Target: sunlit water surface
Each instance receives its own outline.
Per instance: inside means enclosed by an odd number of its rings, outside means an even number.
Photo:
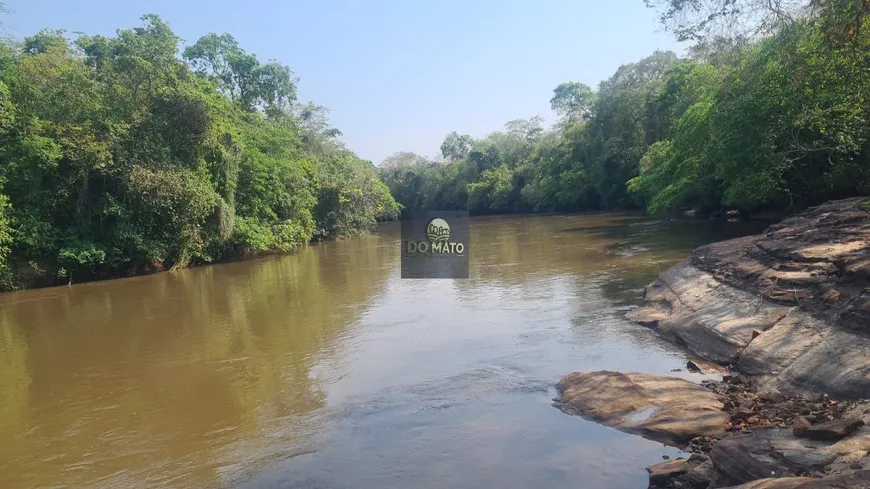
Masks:
[[[646,488],[646,466],[678,451],[562,413],[550,405],[556,380],[570,371],[605,369],[667,373],[685,365],[685,353],[623,318],[624,312],[642,301],[643,286],[699,244],[759,231],[764,224],[715,221],[668,221],[627,214],[478,218],[471,222],[471,280],[401,280],[398,223],[386,224],[369,236],[307,247],[294,254],[134,278],[0,295],[0,487],[7,489],[71,487],[94,488],[304,488],[317,489]]]

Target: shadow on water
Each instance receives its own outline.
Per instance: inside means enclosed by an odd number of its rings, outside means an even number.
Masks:
[[[294,419],[325,407],[323,386],[309,376],[313,366],[341,342],[351,324],[363,313],[390,273],[391,252],[371,246],[378,241],[370,236],[361,241],[309,247],[293,255],[71,287],[20,292],[0,296],[0,488],[74,485],[205,487],[219,483],[218,467],[243,460],[223,460],[219,449],[239,440],[256,438],[271,420]],[[318,427],[297,420],[280,441],[283,445],[304,442]]]

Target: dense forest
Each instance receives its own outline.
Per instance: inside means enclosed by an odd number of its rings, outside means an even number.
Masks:
[[[208,34],[181,51],[179,39],[159,17],[148,14],[139,28],[118,30],[114,37],[80,35],[72,40],[60,31],[42,31],[21,41],[4,41],[0,52],[0,290],[121,276],[215,261],[257,252],[286,251],[309,241],[351,235],[372,227],[376,220],[394,218],[399,208],[371,163],[357,157],[336,139],[341,133],[329,125],[324,108],[296,102],[296,79],[289,68],[276,62],[263,62],[241,48],[231,35]]]
[[[723,210],[795,209],[836,197],[867,193],[870,188],[870,46],[869,3],[862,0],[818,0],[809,4],[787,0],[646,0],[661,13],[661,22],[681,39],[694,41],[684,59],[670,52],[657,52],[635,63],[624,65],[594,90],[581,83],[567,82],[555,87],[550,102],[561,121],[547,130],[539,117],[508,122],[503,130],[479,139],[454,132],[446,136],[435,162],[412,153],[397,153],[380,165],[380,174],[397,200],[409,209],[467,209],[474,213],[570,211],[644,207],[653,212],[692,208],[707,212]]]
[[[101,279],[224,260],[259,252],[286,251],[310,241],[353,235],[398,215],[400,209],[467,209],[474,213],[574,211],[643,208],[655,212],[692,208],[707,212],[724,210],[797,209],[831,198],[868,193],[870,182],[870,4],[863,0],[646,0],[660,13],[662,24],[682,40],[693,41],[685,57],[662,51],[621,67],[595,89],[578,82],[561,83],[547,96],[560,121],[546,129],[540,117],[509,121],[502,130],[479,139],[453,131],[445,137],[436,160],[400,152],[376,167],[343,146],[323,107],[297,101],[295,76],[287,66],[249,54],[229,34],[208,34],[186,48],[161,18],[148,14],[140,27],[119,30],[111,38],[46,30],[24,39],[0,41],[0,290]]]

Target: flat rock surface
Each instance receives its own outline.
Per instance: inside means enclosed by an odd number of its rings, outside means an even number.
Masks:
[[[681,458],[657,464],[647,467],[646,469],[649,474],[649,486],[664,485],[671,479],[687,472],[688,468],[687,460]]]
[[[860,432],[839,442],[821,441],[795,437],[789,429],[768,429],[730,436],[719,441],[713,446],[710,456],[716,471],[725,476],[726,480],[737,484],[765,478],[777,478],[804,475],[816,473],[827,467],[832,471],[847,470],[850,465],[866,456],[870,447],[870,434]]]
[[[670,377],[638,373],[625,373],[608,371],[576,372],[565,376],[556,386],[559,396],[554,404],[566,413],[585,417],[615,428],[667,444],[677,446],[699,436],[721,436],[725,434],[729,421],[729,415],[722,411],[723,405],[710,390],[686,380]]]
[[[860,419],[837,419],[813,425],[795,427],[792,433],[796,436],[814,440],[830,440],[835,441],[846,437],[864,426],[864,421]]]
[[[783,478],[768,478],[750,482],[737,486],[732,486],[723,489],[865,489],[870,488],[870,471],[861,471],[853,474],[815,479],[795,477]]]
[[[647,327],[657,327],[661,321],[668,317],[668,313],[652,308],[637,308],[627,313],[626,317],[632,321]]]
[[[694,250],[688,259],[661,274],[646,290],[647,306],[630,312],[629,319],[657,329],[665,336],[683,344],[701,358],[724,364],[735,364],[737,370],[770,388],[785,393],[826,394],[843,399],[863,398],[870,393],[870,210],[861,197],[830,202],[808,210],[768,228],[763,234],[710,244]]]
[[[737,486],[732,486],[725,489],[795,489],[804,488],[807,483],[816,481],[815,479],[792,477],[786,478],[767,478],[750,482]]]
[[[628,318],[648,326],[653,325],[666,336],[684,343],[692,352],[703,358],[718,363],[733,363],[753,339],[753,331],[766,331],[791,312],[792,308],[766,304],[750,293],[730,287],[724,287],[710,274],[693,267],[688,260],[664,272],[647,288],[646,300],[663,307],[652,307],[640,308],[630,312]]]

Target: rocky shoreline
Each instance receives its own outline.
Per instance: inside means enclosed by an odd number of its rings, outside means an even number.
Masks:
[[[683,449],[692,456],[648,467],[651,488],[711,489],[715,488],[774,489],[870,488],[870,427],[870,366],[870,206],[867,199],[856,198],[825,203],[772,226],[760,235],[719,242],[695,249],[689,258],[661,274],[646,290],[646,305],[628,313],[628,318],[683,346],[702,359],[719,364],[727,374],[719,381],[704,381],[699,385],[682,379],[629,372],[590,372],[569,374],[558,383],[555,405],[564,411]]]

